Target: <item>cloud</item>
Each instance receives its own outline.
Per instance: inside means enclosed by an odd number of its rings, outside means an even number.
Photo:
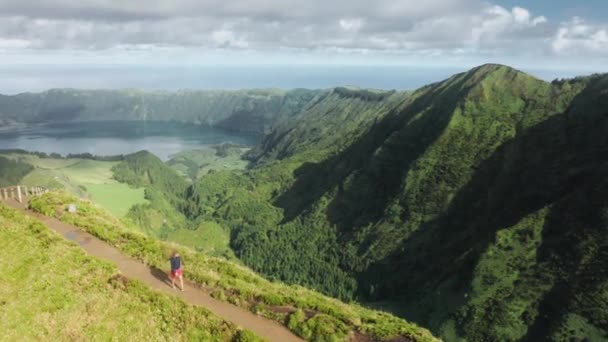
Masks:
[[[593,25],[586,22],[580,18],[576,17],[569,21],[562,23],[553,38],[551,45],[553,49],[557,54],[568,55],[575,55],[596,54],[608,56],[608,26]]]
[[[342,29],[346,31],[358,31],[361,27],[363,24],[363,20],[359,18],[352,18],[350,19],[341,19],[339,20],[339,24]]]
[[[120,51],[127,53],[156,50],[165,53],[171,49],[180,53],[184,51],[231,51],[267,53],[332,53],[347,56],[354,55],[405,56],[522,55],[565,54],[583,47],[591,53],[603,53],[606,43],[606,29],[588,25],[580,19],[561,24],[553,24],[544,16],[520,7],[507,8],[480,0],[377,0],[372,3],[367,0],[303,1],[269,0],[262,1],[240,0],[147,0],[144,5],[137,1],[93,0],[38,0],[35,5],[28,1],[0,0],[0,50],[5,51],[33,50],[56,51]]]
[[[510,11],[500,6],[495,5],[486,8],[479,17],[475,18],[472,32],[471,43],[478,45],[490,45],[495,46],[504,44],[514,40],[524,40],[534,36],[538,33],[537,28],[548,22],[544,16],[539,16],[533,18],[528,10],[520,7],[515,7]]]

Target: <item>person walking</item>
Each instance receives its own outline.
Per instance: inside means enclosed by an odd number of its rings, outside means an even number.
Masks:
[[[180,291],[184,291],[183,279],[183,275],[182,262],[181,257],[177,251],[173,251],[170,261],[171,265],[171,282],[173,289],[176,289],[175,284],[175,279],[179,277],[180,287]]]

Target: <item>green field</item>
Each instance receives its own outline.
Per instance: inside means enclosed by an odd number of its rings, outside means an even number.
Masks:
[[[229,247],[230,237],[229,231],[217,223],[213,222],[201,222],[195,230],[185,229],[177,229],[169,233],[166,240],[178,243],[182,245],[190,247],[196,250],[207,254],[214,255],[232,256],[232,252]]]
[[[225,144],[223,145],[214,146],[211,148],[187,151],[181,152],[173,156],[166,164],[170,166],[182,176],[194,180],[205,175],[211,171],[230,170],[241,170],[246,168],[248,162],[241,157],[250,149],[246,148]]]
[[[133,205],[147,203],[144,197],[144,188],[134,188],[113,179],[113,173],[111,168],[119,162],[101,161],[81,159],[42,158],[32,155],[14,153],[2,154],[11,159],[17,159],[34,166],[34,170],[24,177],[21,183],[28,186],[41,186],[53,189],[64,189],[83,198],[89,198],[119,217],[123,217]]]
[[[188,340],[223,341],[230,340],[241,341],[243,337],[252,335],[238,331],[232,324],[223,321],[202,308],[188,305],[176,298],[150,290],[140,283],[121,277],[113,265],[87,256],[76,244],[67,241],[51,231],[40,223],[0,204],[0,247],[2,254],[0,265],[0,339],[6,341],[29,340],[100,340],[137,341]]]
[[[119,217],[123,217],[133,205],[147,203],[147,202],[144,198],[144,188],[134,189],[123,183],[113,182],[114,183],[100,184],[85,184],[87,191],[91,196],[91,199],[95,202],[109,210],[110,212]]]

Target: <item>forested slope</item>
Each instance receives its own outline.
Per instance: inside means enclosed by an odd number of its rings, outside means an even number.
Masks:
[[[229,231],[232,251],[247,265],[270,278],[304,285],[343,299],[388,303],[401,315],[431,329],[446,340],[491,341],[608,339],[608,239],[608,75],[598,75],[548,83],[502,65],[485,65],[411,92],[391,92],[346,88],[323,91],[295,91],[286,93],[272,110],[251,109],[257,114],[233,114],[211,124],[243,125],[242,129],[270,130],[261,144],[249,152],[250,167],[244,171],[227,170],[206,174],[190,185],[154,156],[143,152],[127,157],[113,170],[115,178],[134,186],[144,186],[150,203],[134,207],[127,217],[156,236],[162,236],[163,229],[194,228],[201,222],[217,222]],[[264,117],[252,126],[247,118]]]
[[[294,119],[277,126],[251,156],[257,165],[245,172],[219,172],[205,176],[196,183],[189,194],[187,217],[217,220],[232,230],[231,247],[246,264],[265,274],[319,289],[339,297],[398,302],[404,315],[434,329],[450,341],[462,336],[470,340],[563,339],[585,336],[606,336],[608,282],[605,257],[607,220],[606,193],[608,150],[608,76],[598,76],[548,83],[505,66],[486,65],[412,92],[372,96],[346,95],[333,91]]]

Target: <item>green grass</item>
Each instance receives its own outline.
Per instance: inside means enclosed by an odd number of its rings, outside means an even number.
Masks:
[[[195,180],[212,170],[216,171],[223,170],[241,170],[246,168],[249,162],[241,158],[250,148],[245,148],[228,146],[223,148],[222,153],[217,152],[222,147],[185,151],[174,155],[166,164],[170,166],[182,176],[191,180]]]
[[[30,186],[42,186],[51,189],[65,189],[69,191],[74,193],[78,193],[77,186],[73,186],[63,178],[61,178],[59,173],[53,171],[41,169],[35,169],[25,176],[21,182],[22,184]]]
[[[144,188],[134,188],[113,179],[112,168],[119,162],[100,161],[84,159],[69,159],[43,158],[33,155],[11,153],[4,155],[9,158],[23,160],[36,168],[24,177],[21,183],[28,186],[42,186],[51,189],[64,189],[80,197],[90,198],[116,216],[123,217],[133,205],[147,203],[144,197]]]
[[[168,257],[173,249],[177,249],[184,258],[185,267],[185,277],[196,283],[210,288],[214,297],[225,300],[286,325],[297,334],[311,341],[345,341],[356,330],[378,339],[388,339],[398,336],[406,336],[416,341],[432,341],[436,340],[428,331],[387,313],[368,309],[355,304],[347,304],[302,287],[270,282],[244,267],[222,258],[211,257],[182,246],[162,242],[135,231],[126,224],[110,215],[104,210],[87,201],[80,201],[67,193],[52,192],[31,200],[30,205],[33,209],[46,215],[54,216],[65,222],[81,227],[92,234],[115,246],[125,253],[161,269],[166,269]],[[73,202],[78,203],[79,211],[75,214],[66,213],[66,205]],[[311,317],[290,317],[297,314],[297,309],[312,313]],[[285,307],[288,310],[277,310]]]
[[[87,184],[104,184],[111,180],[113,176],[111,169],[118,162],[97,161],[84,159],[80,160],[76,159],[75,162],[66,167],[62,168],[61,171],[64,175],[76,183]]]
[[[144,199],[144,189],[142,188],[135,189],[125,184],[115,182],[117,183],[99,184],[85,184],[87,191],[91,196],[91,199],[96,203],[102,206],[108,210],[114,215],[120,217],[125,216],[131,207],[136,204],[144,204],[148,202]]]
[[[195,249],[196,251],[203,252],[210,255],[223,255],[232,256],[232,252],[229,247],[230,239],[230,235],[229,231],[218,224],[214,222],[202,222],[198,224],[197,229],[193,230],[181,228],[168,233],[166,240],[170,241]]]
[[[252,333],[240,331],[234,326],[214,316],[205,309],[185,304],[180,299],[151,290],[140,283],[122,277],[114,266],[88,256],[75,244],[67,241],[38,222],[0,204],[0,248],[3,254],[0,263],[0,340],[103,340],[136,341],[186,340],[225,341],[230,340],[239,341],[246,337],[257,340]]]

